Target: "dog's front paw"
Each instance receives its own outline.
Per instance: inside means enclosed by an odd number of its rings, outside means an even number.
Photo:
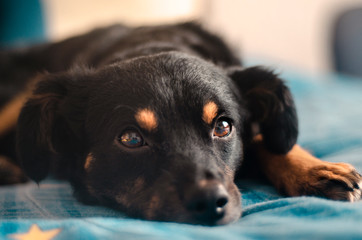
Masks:
[[[324,162],[321,165],[310,168],[307,173],[307,183],[300,190],[306,195],[312,195],[324,197],[331,199],[338,200],[343,200],[353,202],[361,198],[362,178],[352,165],[344,163],[332,163]]]

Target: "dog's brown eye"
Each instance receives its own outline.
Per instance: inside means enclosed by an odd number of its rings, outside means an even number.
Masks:
[[[224,119],[221,119],[217,121],[215,126],[213,135],[217,137],[224,137],[228,136],[231,132],[231,125],[228,121]]]
[[[144,141],[141,135],[136,131],[128,130],[123,133],[118,137],[118,141],[125,146],[129,148],[134,148],[139,147],[144,145]]]

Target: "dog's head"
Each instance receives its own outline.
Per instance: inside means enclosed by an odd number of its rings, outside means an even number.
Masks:
[[[98,202],[121,210],[132,216],[153,220],[172,221],[212,225],[230,223],[241,216],[241,202],[239,190],[233,182],[235,173],[243,157],[243,142],[250,122],[258,122],[268,148],[275,152],[286,152],[296,141],[296,121],[294,107],[288,91],[279,79],[271,73],[257,68],[244,70],[240,69],[224,70],[200,59],[179,53],[170,52],[151,56],[137,58],[107,66],[100,70],[87,72],[76,70],[70,73],[46,76],[38,85],[33,94],[22,110],[18,124],[18,149],[21,162],[28,175],[38,182],[45,177],[52,165],[70,180],[79,196],[84,199],[93,198]]]

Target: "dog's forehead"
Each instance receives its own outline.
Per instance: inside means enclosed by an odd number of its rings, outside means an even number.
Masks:
[[[102,88],[97,90],[98,99],[92,104],[107,112],[101,113],[114,121],[122,122],[130,122],[135,121],[138,125],[150,132],[165,120],[170,121],[177,119],[202,119],[209,124],[219,111],[221,109],[226,107],[230,108],[235,107],[235,103],[230,80],[223,71],[208,63],[202,60],[182,54],[177,54],[169,53],[135,59],[127,62],[113,65],[105,71],[103,78],[106,78]]]
[[[115,78],[119,80],[123,85],[120,89],[115,88],[114,90],[123,92],[131,98],[137,98],[137,103],[147,103],[158,100],[168,102],[172,100],[179,102],[185,101],[190,102],[203,103],[206,99],[215,98],[223,99],[224,95],[230,94],[230,80],[222,70],[203,60],[185,54],[175,53],[164,53],[153,56],[149,56],[135,59],[120,65],[118,69],[118,77],[116,73]]]

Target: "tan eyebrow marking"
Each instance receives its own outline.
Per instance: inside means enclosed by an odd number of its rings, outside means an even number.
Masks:
[[[149,131],[155,130],[158,124],[157,121],[157,119],[154,112],[151,110],[147,108],[138,110],[135,116],[135,118],[140,127]]]
[[[203,108],[203,113],[202,117],[203,121],[207,123],[207,124],[211,124],[213,120],[217,115],[218,109],[217,104],[211,101],[207,103],[206,103]]]

